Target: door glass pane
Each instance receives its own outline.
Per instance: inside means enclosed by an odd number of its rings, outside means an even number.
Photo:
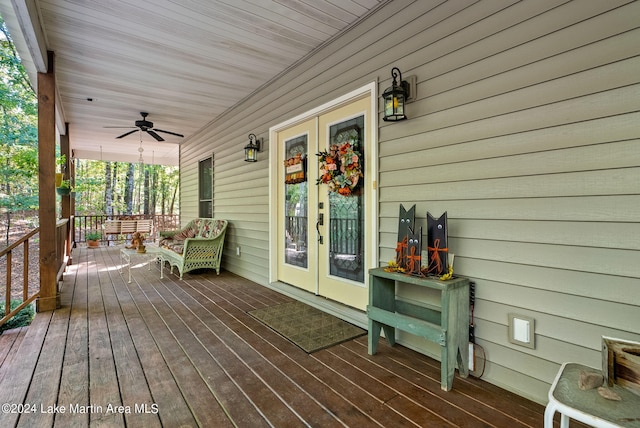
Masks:
[[[363,178],[361,176],[358,186],[348,195],[343,195],[336,192],[329,192],[329,263],[331,275],[359,282],[364,283],[364,263],[365,259],[364,248],[364,192],[362,188]],[[337,145],[341,146],[346,143],[350,144],[354,151],[359,153],[359,161],[364,171],[364,115],[335,125],[330,127],[329,146]]]
[[[306,135],[285,141],[285,251],[285,263],[306,268],[308,264],[308,186],[306,171],[306,160],[308,147]]]

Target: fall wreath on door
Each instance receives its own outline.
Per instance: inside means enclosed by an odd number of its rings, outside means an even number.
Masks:
[[[345,143],[332,145],[328,150],[317,153],[319,160],[319,177],[316,184],[327,184],[330,192],[336,192],[342,195],[347,196],[352,194],[358,189],[362,182],[363,175],[362,171],[361,154],[354,150],[350,141]]]

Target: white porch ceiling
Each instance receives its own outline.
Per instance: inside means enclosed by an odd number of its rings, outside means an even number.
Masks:
[[[136,162],[139,156],[140,134],[136,132],[122,139],[114,138],[128,130],[108,128],[104,126],[131,127],[144,110],[156,128],[186,135],[185,139],[160,133],[166,141],[159,144],[147,133],[142,133],[144,163],[178,164],[179,144],[228,109],[388,0],[21,0],[1,1],[0,10],[33,78],[39,61],[28,50],[39,23],[46,44],[39,49],[54,51],[59,105],[63,122],[68,122],[71,148],[78,158]],[[25,30],[24,18],[26,11],[34,28]]]

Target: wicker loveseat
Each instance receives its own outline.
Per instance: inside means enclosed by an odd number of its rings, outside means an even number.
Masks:
[[[192,220],[182,229],[171,231],[159,231],[160,239],[159,243],[161,260],[169,262],[172,273],[174,266],[178,268],[181,280],[184,273],[197,269],[208,268],[215,269],[219,275],[222,254],[227,225],[227,221],[209,218],[197,218]]]

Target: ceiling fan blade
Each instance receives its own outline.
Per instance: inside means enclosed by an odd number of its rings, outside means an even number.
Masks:
[[[164,141],[164,139],[152,130],[147,130],[146,132],[149,134],[159,142]]]
[[[138,131],[137,127],[136,129],[132,130],[121,135],[115,138],[119,139],[127,136]]]
[[[184,135],[177,133],[169,131],[162,130],[160,129],[154,128],[154,131],[159,132],[165,133],[173,135],[180,137],[184,137]]]
[[[122,126],[103,126],[103,128],[121,129],[133,129],[138,127]]]

